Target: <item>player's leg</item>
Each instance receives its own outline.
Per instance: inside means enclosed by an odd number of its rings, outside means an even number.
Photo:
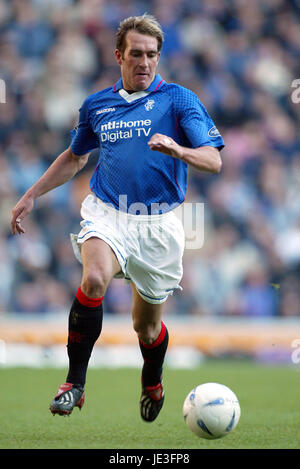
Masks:
[[[96,237],[92,237],[83,243],[81,251],[83,270],[81,285],[81,289],[85,295],[92,298],[104,296],[107,287],[111,280],[121,269],[120,265],[115,254],[109,245],[101,239]]]
[[[120,269],[119,264],[111,248],[101,239],[94,237],[83,243],[81,251],[83,270],[81,285],[78,290],[69,315],[69,326],[68,351],[70,366],[67,381],[72,383],[85,384],[86,372],[89,358],[93,347],[101,332],[102,326],[103,311],[102,302],[107,286],[113,277]]]
[[[132,292],[132,309],[133,327],[136,332],[139,339],[144,343],[150,346],[155,342],[161,331],[161,321],[164,303],[157,304],[153,304],[145,301],[137,291],[135,285],[131,282]]]
[[[57,413],[61,415],[70,414],[75,406],[82,407],[84,400],[84,388],[88,364],[93,347],[101,332],[103,315],[102,301],[107,287],[114,275],[120,271],[120,266],[111,248],[102,240],[98,238],[89,238],[82,246],[81,254],[82,258],[83,270],[82,281],[72,305],[69,316],[68,343],[67,347],[69,360],[69,369],[65,384],[61,386],[55,398],[51,404],[50,409],[53,414]]]
[[[162,373],[164,360],[168,345],[168,331],[165,325],[162,321],[163,304],[154,304],[146,302],[139,294],[133,284],[132,286],[133,307],[132,305],[133,326],[138,336],[140,349],[144,360],[142,371],[142,393],[140,401],[140,410],[142,418],[146,421],[153,421],[157,416],[160,411],[164,401],[164,393],[162,383]]]

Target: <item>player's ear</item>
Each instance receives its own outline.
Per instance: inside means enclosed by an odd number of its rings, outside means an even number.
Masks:
[[[119,65],[122,65],[122,54],[120,50],[118,49],[116,49],[115,52],[115,56],[116,60]]]

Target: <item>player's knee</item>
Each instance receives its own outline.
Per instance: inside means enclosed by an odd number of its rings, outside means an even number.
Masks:
[[[155,342],[160,332],[160,322],[159,324],[153,323],[142,323],[138,321],[134,321],[133,325],[134,329],[137,334],[138,338],[144,343],[148,345],[150,345]]]
[[[101,272],[87,272],[83,277],[81,287],[83,291],[88,297],[93,298],[98,298],[104,295],[109,281],[108,276]]]

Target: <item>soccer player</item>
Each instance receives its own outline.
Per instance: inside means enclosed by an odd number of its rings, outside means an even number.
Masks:
[[[82,279],[69,314],[67,351],[69,359],[69,368],[66,383],[62,384],[50,405],[51,413],[61,415],[70,414],[75,406],[81,408],[84,403],[84,389],[89,359],[94,345],[101,333],[103,313],[102,303],[105,292],[113,277],[123,277],[132,284],[132,318],[144,362],[142,370],[140,408],[141,417],[146,421],[153,421],[159,413],[164,401],[162,378],[163,365],[168,343],[168,330],[162,319],[163,306],[168,297],[179,286],[182,275],[182,257],[184,249],[184,233],[182,223],[174,214],[174,209],[185,200],[189,164],[198,170],[219,173],[221,166],[220,151],[225,144],[206,110],[194,93],[178,85],[166,83],[157,72],[163,40],[163,31],[154,17],[145,14],[139,17],[130,17],[121,22],[118,30],[115,56],[121,72],[120,80],[110,87],[89,96],[81,106],[78,127],[74,132],[70,147],[60,154],[44,174],[23,196],[12,211],[12,233],[24,233],[23,220],[33,209],[35,199],[69,180],[85,165],[92,150],[99,147],[99,160],[90,181],[90,193],[82,203],[81,214],[81,230],[77,236],[72,235],[73,251],[83,267]]]

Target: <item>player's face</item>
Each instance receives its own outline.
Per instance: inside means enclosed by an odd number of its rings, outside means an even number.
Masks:
[[[147,89],[155,77],[156,71],[160,56],[160,52],[157,51],[158,45],[156,37],[154,37],[138,33],[136,31],[130,30],[126,35],[126,46],[123,54],[117,49],[115,53],[117,61],[121,67],[121,72],[124,89],[129,90],[139,91]]]

